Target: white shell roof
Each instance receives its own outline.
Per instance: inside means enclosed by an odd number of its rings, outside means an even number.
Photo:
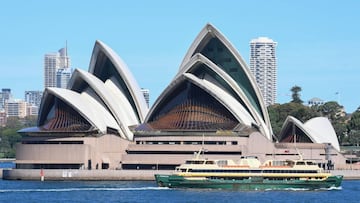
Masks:
[[[156,108],[160,108],[163,99],[181,82],[186,80],[199,87],[210,94],[226,108],[242,123],[249,125],[255,124],[259,126],[260,131],[269,139],[271,139],[272,131],[267,109],[254,79],[241,56],[228,40],[214,27],[210,24],[207,24],[198,35],[190,47],[184,58],[177,74],[170,84],[161,94],[157,99],[149,113],[146,102],[138,85],[125,63],[122,60],[114,51],[101,41],[96,41],[92,55],[88,72],[76,69],[69,83],[68,89],[52,88],[46,88],[40,110],[40,114],[43,112],[47,113],[50,95],[57,97],[73,108],[101,133],[106,133],[107,127],[117,130],[123,138],[133,140],[133,135],[128,126],[139,124],[147,121]],[[250,94],[245,92],[235,79],[221,68],[206,57],[199,53],[195,52],[203,46],[206,46],[206,39],[215,38],[219,39],[239,64],[249,83],[254,92]],[[335,148],[339,150],[339,144],[334,130],[330,122],[325,118],[315,118],[308,121],[304,124],[292,117],[288,117],[283,126],[293,123],[305,132],[305,133],[313,142],[320,143],[331,143]],[[127,97],[118,85],[119,83],[115,77],[107,78],[104,82],[94,75],[98,57],[100,53],[104,54],[112,63],[129,92],[131,96]],[[218,75],[238,96],[233,97],[221,84],[212,77],[199,78],[193,74],[193,67],[198,63],[206,64],[204,65]],[[79,80],[86,82],[89,86],[80,93],[71,90]],[[41,119],[48,115],[41,115]],[[239,102],[237,98],[242,99]],[[260,103],[254,102],[254,99]],[[243,102],[245,106],[240,103]]]
[[[264,124],[260,124],[264,128],[268,128],[264,131],[267,132],[266,137],[272,136],[273,132],[272,131],[270,119],[268,115],[267,108],[265,104],[260,91],[254,78],[246,64],[246,63],[238,52],[226,37],[217,29],[211,24],[207,24],[200,32],[196,38],[193,42],[186,54],[180,66],[179,70],[179,74],[186,72],[186,65],[196,53],[196,50],[202,45],[202,41],[207,38],[211,37],[215,37],[219,39],[228,49],[240,65],[252,87],[256,95],[254,98],[247,98],[242,90],[239,94],[243,95],[242,100],[243,98],[246,103],[253,113],[257,107],[260,111],[264,118],[262,118],[258,113],[257,117],[260,116]],[[254,106],[249,100],[256,100],[259,102],[259,106]],[[237,90],[241,89],[239,86]],[[250,113],[254,116],[256,114]]]
[[[40,113],[38,125],[47,117],[48,109],[51,108],[49,100],[52,95],[62,100],[74,109],[96,129],[101,133],[107,133],[107,127],[117,130],[121,137],[129,140],[133,140],[133,134],[128,126],[136,125],[143,121],[148,110],[145,99],[135,80],[125,64],[116,53],[102,42],[96,41],[93,52],[89,69],[89,72],[78,69],[75,70],[68,84],[68,89],[52,88],[46,89],[40,109]],[[118,85],[121,82],[115,77],[105,78],[105,82],[94,75],[95,67],[98,57],[101,53],[110,60],[122,81],[126,86],[130,94],[129,99]],[[78,89],[77,85],[85,82],[88,85],[83,89]],[[102,72],[107,70],[98,70]],[[133,106],[131,102],[136,105]],[[75,91],[80,91],[79,93]]]
[[[255,122],[252,118],[251,116],[239,102],[226,92],[222,89],[210,82],[204,79],[200,79],[193,75],[189,73],[183,73],[186,79],[187,79],[211,95],[217,100],[232,113],[239,122],[244,124],[250,126]]]
[[[331,123],[328,118],[324,117],[317,117],[311,119],[306,122],[305,123],[306,128],[311,130],[314,134],[314,139],[318,140],[319,143],[330,143],[339,151],[340,151],[340,147],[336,133]]]
[[[191,59],[184,67],[182,70],[186,73],[192,73],[192,69],[194,68],[196,63],[200,63],[205,64],[207,68],[211,69],[213,71],[226,82],[237,94],[245,104],[249,112],[246,114],[255,119],[254,123],[259,126],[260,129],[263,134],[269,139],[271,139],[271,131],[269,131],[269,127],[265,124],[265,122],[259,114],[255,109],[251,107],[251,103],[248,99],[245,94],[242,90],[237,84],[232,77],[231,77],[224,71],[210,60],[206,57],[199,53],[196,53]],[[177,78],[181,73],[181,72],[177,74]],[[242,107],[246,112],[246,110],[242,105]],[[238,100],[237,103],[239,103],[240,104]]]
[[[102,100],[111,111],[119,126],[121,130],[119,133],[123,138],[128,139],[132,139],[133,135],[127,126],[139,124],[137,118],[129,102],[123,94],[115,85],[111,85],[113,83],[109,80],[104,83],[99,79],[93,75],[88,72],[78,69],[77,68],[74,72],[70,82],[69,83],[70,90],[74,84],[75,80],[79,80],[81,79],[87,82],[87,83],[92,89]],[[116,87],[114,91],[114,86]]]
[[[327,118],[323,117],[316,117],[309,120],[304,124],[293,116],[288,116],[284,123],[281,131],[278,138],[282,138],[284,135],[284,129],[289,125],[295,125],[300,129],[315,143],[330,143],[336,150],[340,151],[340,148],[338,140],[335,131],[330,122]]]
[[[89,70],[90,73],[94,73],[94,71],[98,54],[100,52],[104,53],[107,57],[111,60],[119,74],[127,86],[130,92],[132,98],[127,98],[134,100],[135,106],[136,104],[137,111],[139,114],[140,122],[144,122],[143,121],[148,111],[148,108],[144,97],[142,94],[141,90],[132,74],[129,70],[127,66],[123,61],[112,49],[102,42],[98,40],[97,40],[94,47],[93,53],[91,59]]]
[[[106,133],[108,127],[120,130],[116,122],[110,113],[101,105],[98,102],[85,92],[80,94],[73,91],[67,89],[57,88],[46,88],[46,94],[50,94],[60,99],[67,104],[73,108],[84,118],[102,133]]]

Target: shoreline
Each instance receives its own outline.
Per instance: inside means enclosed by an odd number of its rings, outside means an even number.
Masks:
[[[154,174],[171,174],[174,170],[86,170],[64,169],[43,169],[45,170],[37,169],[0,169],[0,178],[4,180],[38,180],[63,181],[67,180],[76,181],[155,181]],[[330,172],[334,175],[343,175],[345,180],[360,180],[360,170],[333,170]]]

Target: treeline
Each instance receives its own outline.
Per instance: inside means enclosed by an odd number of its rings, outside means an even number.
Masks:
[[[0,127],[0,158],[15,158],[15,151],[16,143],[20,142],[22,137],[21,135],[16,132],[19,130],[27,127],[36,126],[36,122],[37,118],[36,116],[30,116],[23,119],[20,119],[16,117],[11,117],[7,118],[7,122],[6,127]]]
[[[359,146],[360,138],[360,107],[354,112],[348,115],[344,110],[343,106],[334,101],[327,102],[321,105],[314,105],[310,107],[302,104],[303,102],[300,97],[301,87],[295,86],[291,88],[292,94],[292,101],[288,103],[282,104],[276,104],[268,107],[268,110],[274,134],[278,135],[287,116],[291,115],[304,123],[305,122],[312,118],[321,116],[329,119],[333,126],[338,137],[339,143],[341,145],[346,145]]]

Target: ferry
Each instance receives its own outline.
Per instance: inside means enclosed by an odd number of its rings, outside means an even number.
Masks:
[[[246,156],[242,157],[238,160],[211,160],[200,158],[200,150],[194,158],[186,161],[175,169],[173,173],[169,175],[161,174],[155,174],[155,178],[158,186],[162,187],[177,188],[205,188],[222,189],[245,190],[266,190],[289,189],[299,189],[312,190],[319,189],[340,188],[343,176],[339,175],[333,175],[321,168],[313,161],[307,160],[303,160],[301,155],[299,160],[267,160],[262,165],[256,156]]]

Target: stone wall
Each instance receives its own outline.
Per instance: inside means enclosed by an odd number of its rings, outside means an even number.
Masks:
[[[102,180],[106,180],[141,181],[154,181],[154,175],[159,173],[164,174],[169,174],[173,171],[169,171],[143,170],[57,170],[50,169],[46,170],[43,170],[44,180]],[[3,179],[12,180],[41,180],[41,170],[31,169],[5,169],[3,172]]]

